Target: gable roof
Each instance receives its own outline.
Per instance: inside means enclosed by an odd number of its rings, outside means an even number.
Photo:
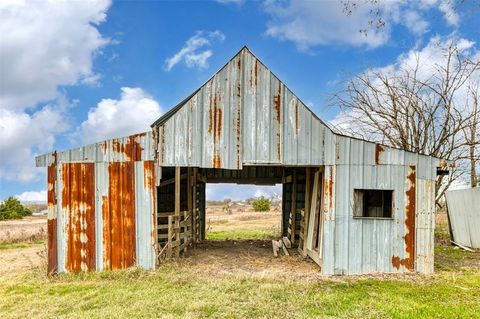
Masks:
[[[266,69],[275,77],[276,76],[255,54],[251,52],[249,48],[245,45],[224,65],[197,89],[192,93],[176,105],[170,109],[152,124],[151,123],[151,127],[162,125],[180,109],[211,80],[224,69],[234,60],[243,54],[248,54],[252,56],[260,64]],[[331,126],[318,117],[314,112],[310,110],[306,104],[301,101],[312,115],[332,130],[333,130]],[[296,98],[300,101],[298,97]]]

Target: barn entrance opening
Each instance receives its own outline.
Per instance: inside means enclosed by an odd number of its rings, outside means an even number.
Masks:
[[[275,244],[272,239],[276,240],[280,253],[288,253],[287,248],[303,256],[313,255],[312,259],[321,264],[318,254],[321,250],[321,243],[322,217],[320,213],[321,203],[322,168],[318,167],[250,166],[245,166],[240,170],[211,169],[188,167],[162,167],[157,189],[157,228],[158,250],[168,257],[177,257],[189,250],[205,243],[229,243],[235,246],[235,241],[246,239],[261,241],[261,245],[268,247],[270,251],[275,250]],[[242,192],[247,187],[254,188],[268,185],[274,189],[269,193],[274,195],[272,207],[268,212],[254,212],[251,203],[228,201],[208,201],[215,191],[223,191],[232,185]]]
[[[247,240],[270,241],[281,237],[282,199],[281,200],[282,188],[282,184],[265,185],[220,183],[220,184],[207,183],[206,188],[206,205],[205,218],[206,226],[205,240]]]

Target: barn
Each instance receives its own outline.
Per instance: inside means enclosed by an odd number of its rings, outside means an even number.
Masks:
[[[446,164],[443,160],[338,134],[319,118],[245,46],[202,86],[152,124],[147,132],[72,149],[38,156],[35,164],[48,169],[48,269],[50,273],[126,268],[132,266],[155,270],[163,255],[172,259],[186,249],[205,239],[205,189],[207,183],[230,183],[263,185],[282,184],[282,233],[299,252],[315,261],[324,275],[409,272],[432,273],[434,257],[435,180],[438,172],[443,172]]]

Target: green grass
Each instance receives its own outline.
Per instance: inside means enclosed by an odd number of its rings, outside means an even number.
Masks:
[[[12,242],[14,243],[8,242],[0,242],[0,250],[15,249],[23,248],[36,247],[41,246],[45,244],[45,240],[34,240],[36,241],[22,242]]]
[[[231,229],[233,230],[219,231],[206,231],[206,240],[221,240],[234,239],[239,240],[254,239],[258,239],[265,240],[272,239],[278,237],[274,229],[270,230],[262,230],[240,229]]]
[[[342,281],[330,279],[313,282],[235,275],[206,276],[197,274],[194,269],[180,265],[176,267],[164,267],[156,272],[133,270],[97,273],[61,275],[49,280],[37,271],[7,278],[0,279],[0,318],[22,317],[115,318],[133,317],[138,318],[168,317],[201,318],[284,318],[286,313],[293,318],[321,317],[320,318],[473,318],[480,314],[480,274],[473,272],[458,274],[444,272],[434,277],[399,280],[362,280],[346,278]]]
[[[232,275],[200,271],[187,262],[163,266],[153,273],[136,269],[75,274],[64,274],[51,278],[45,277],[45,269],[41,268],[23,273],[0,276],[0,318],[221,318],[441,318],[477,318],[480,311],[480,269],[463,267],[467,259],[478,260],[479,255],[462,251],[445,244],[446,240],[440,230],[436,246],[436,272],[435,276],[407,275],[368,278],[334,277],[316,280],[278,278],[273,276],[255,276],[241,273]],[[255,239],[269,234],[261,230],[237,230],[218,232],[207,232],[209,239],[242,238]]]

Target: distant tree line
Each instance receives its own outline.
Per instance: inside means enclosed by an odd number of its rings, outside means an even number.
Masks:
[[[29,209],[22,205],[18,199],[14,197],[10,196],[4,202],[0,204],[0,220],[21,219],[26,216],[30,216],[32,213]]]

